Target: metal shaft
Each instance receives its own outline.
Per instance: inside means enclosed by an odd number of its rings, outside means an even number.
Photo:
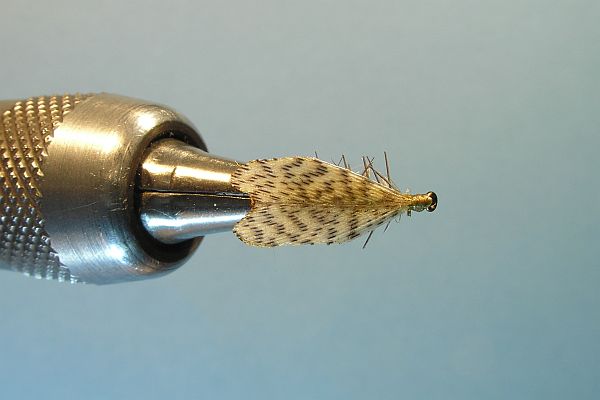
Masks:
[[[204,234],[228,228],[243,216],[249,206],[249,199],[231,189],[228,178],[238,163],[208,154],[200,136],[190,122],[169,108],[140,100],[105,94],[94,95],[54,96],[0,102],[0,212],[0,266],[40,278],[89,283],[112,283],[158,276],[173,270],[184,263],[200,243]]]
[[[149,150],[141,166],[138,190],[140,191],[140,218],[147,231],[155,238],[165,243],[176,243],[213,233],[231,231],[234,225],[245,216],[250,209],[250,202],[247,195],[231,187],[231,174],[240,166],[238,162],[213,155],[174,139],[165,139],[154,144]]]

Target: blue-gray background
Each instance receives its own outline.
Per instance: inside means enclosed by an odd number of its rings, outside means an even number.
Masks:
[[[209,2],[199,1],[5,2],[0,9],[0,97],[19,98],[49,93],[108,91],[165,103],[187,115],[202,132],[212,152],[242,159],[318,152],[323,159],[336,159],[343,152],[357,165],[360,155],[390,153],[392,174],[398,185],[413,192],[435,190],[441,199],[437,213],[416,215],[375,234],[365,251],[360,241],[338,246],[266,250],[246,247],[230,233],[207,238],[194,259],[175,273],[160,279],[105,287],[64,285],[0,271],[0,398],[396,399],[597,398],[600,394],[600,310],[598,149],[600,120],[600,4],[596,1],[263,1]]]

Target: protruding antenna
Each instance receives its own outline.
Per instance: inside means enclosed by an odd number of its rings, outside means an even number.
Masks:
[[[377,170],[373,169],[373,172],[389,186],[387,187],[393,188],[393,186],[389,180],[388,182],[388,179],[380,173]]]
[[[369,170],[370,170],[369,165],[365,156],[363,156],[362,159],[364,167],[364,169],[361,175],[362,175],[370,179],[370,175]]]
[[[364,249],[367,245],[370,239],[374,232],[372,229],[369,234],[362,248]]]
[[[345,168],[351,171],[351,168],[349,163],[347,163],[346,159],[344,154],[342,154],[342,160],[344,165],[344,169]]]
[[[386,173],[388,180],[389,183],[391,184],[392,181],[390,175],[390,171],[388,159],[386,150],[385,152],[384,150],[384,156],[386,168]]]
[[[390,219],[387,223],[383,231],[384,232],[386,232],[392,220]]]
[[[369,163],[369,168],[373,171],[374,177],[377,183],[380,184],[381,184],[380,178],[379,178],[378,174],[373,165],[373,162],[374,158],[369,159],[367,156],[367,159]]]

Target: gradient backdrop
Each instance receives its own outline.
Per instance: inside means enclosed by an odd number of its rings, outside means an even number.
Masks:
[[[213,152],[239,159],[318,153],[323,159],[337,159],[342,152],[357,165],[361,154],[374,155],[380,166],[384,149],[390,154],[392,176],[403,189],[438,192],[440,203],[436,213],[416,215],[375,234],[365,251],[360,240],[345,245],[268,250],[246,247],[231,234],[208,237],[193,260],[169,276],[155,280],[102,287],[65,285],[0,271],[0,397],[8,399],[204,398],[209,399],[597,399],[600,395],[600,273],[599,250],[600,6],[599,1],[401,1],[194,1],[4,2],[0,9],[0,98],[18,98],[51,93],[108,91],[157,101],[175,107],[196,124]]]

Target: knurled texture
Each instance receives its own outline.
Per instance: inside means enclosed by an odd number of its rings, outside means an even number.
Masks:
[[[53,250],[50,238],[45,229],[45,221],[40,209],[40,203],[43,199],[40,190],[40,184],[44,178],[43,167],[44,161],[48,156],[48,148],[55,130],[61,123],[66,115],[88,96],[84,95],[65,95],[31,98],[24,101],[16,102],[12,108],[4,112],[1,117],[0,136],[0,268],[8,268],[38,278],[72,282],[79,281],[60,261],[57,253]]]

